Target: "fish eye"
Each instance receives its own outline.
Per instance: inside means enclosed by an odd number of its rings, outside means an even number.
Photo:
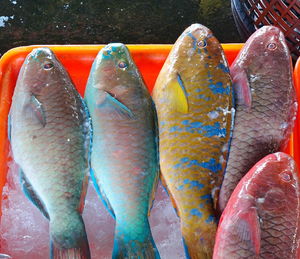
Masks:
[[[290,172],[282,172],[280,175],[281,180],[285,182],[290,182],[293,178]]]
[[[44,70],[51,70],[53,67],[54,66],[53,63],[52,63],[48,62],[50,63],[45,63],[43,67],[44,67]]]
[[[274,50],[278,47],[277,46],[275,43],[269,43],[267,46],[268,49],[270,50]]]
[[[200,40],[197,44],[197,45],[199,48],[203,48],[207,46],[207,42],[204,40]]]
[[[126,69],[128,65],[127,64],[126,62],[122,61],[121,60],[118,64],[118,67],[122,69]]]

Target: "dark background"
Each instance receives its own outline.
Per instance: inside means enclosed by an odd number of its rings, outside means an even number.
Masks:
[[[0,0],[0,55],[14,47],[35,44],[106,44],[111,42],[136,43],[174,43],[184,29],[193,23],[202,23],[212,30],[220,42],[241,42],[232,17],[229,0],[113,0],[109,1],[99,0],[73,0],[69,1],[59,0]]]

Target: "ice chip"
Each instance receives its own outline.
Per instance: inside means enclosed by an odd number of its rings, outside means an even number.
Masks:
[[[13,162],[7,175],[7,182],[3,189],[2,196],[2,214],[0,224],[0,252],[8,255],[15,259],[33,259],[48,258],[49,254],[49,226],[48,221],[42,214],[24,195],[20,187],[19,172],[18,167]],[[180,223],[178,218],[167,194],[163,187],[159,184],[151,214],[150,219],[151,230],[162,259],[168,258],[181,259],[185,258],[180,229]],[[110,259],[112,254],[114,233],[114,220],[107,211],[98,196],[91,181],[90,181],[87,193],[83,215],[91,252],[91,258]]]

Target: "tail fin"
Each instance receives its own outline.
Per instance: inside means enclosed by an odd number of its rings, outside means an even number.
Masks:
[[[61,216],[50,220],[50,228],[51,244],[50,259],[90,259],[90,252],[86,233],[84,224],[81,215],[77,213],[73,213],[66,216]]]
[[[143,229],[134,228],[130,230],[131,229],[125,228],[128,226],[122,227],[124,226],[119,226],[117,221],[116,227],[113,252],[112,259],[122,259],[126,258],[135,259],[161,259],[151,234],[149,223],[147,221],[146,227]]]

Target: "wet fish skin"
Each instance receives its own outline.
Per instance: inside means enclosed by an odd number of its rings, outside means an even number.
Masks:
[[[153,98],[157,109],[159,126],[159,137],[160,163],[162,178],[179,216],[181,220],[181,229],[187,256],[191,258],[211,258],[213,249],[216,230],[216,214],[214,204],[217,204],[218,191],[220,187],[226,162],[231,129],[233,124],[233,95],[228,66],[224,53],[220,44],[209,29],[199,24],[193,24],[183,32],[174,45],[158,77],[153,92]]]
[[[93,180],[99,194],[116,221],[113,258],[160,258],[153,240],[148,220],[148,215],[156,188],[159,171],[158,159],[157,126],[156,111],[150,95],[134,62],[126,46],[120,43],[114,43],[106,46],[101,50],[93,63],[85,93],[85,98],[91,115],[93,127],[93,148],[91,162]]]
[[[83,221],[81,216],[88,182],[89,166],[89,157],[91,137],[91,128],[90,121],[85,104],[73,85],[67,73],[52,51],[47,48],[36,48],[28,55],[21,69],[14,93],[9,117],[10,125],[9,134],[14,161],[21,167],[20,175],[22,187],[25,194],[40,210],[50,221],[51,258],[90,258],[90,251]]]
[[[220,210],[223,211],[230,196],[235,187],[246,172],[248,172],[253,165],[265,156],[283,149],[286,145],[292,130],[296,116],[297,108],[296,94],[293,84],[291,61],[288,48],[283,34],[278,28],[271,26],[265,26],[253,34],[248,40],[238,56],[235,60],[230,69],[236,94],[236,109],[235,122],[228,161],[226,170],[220,193],[219,204]]]
[[[293,158],[286,154],[279,152],[267,156],[258,162],[241,180],[234,191],[222,215],[218,229],[214,253],[214,259],[230,258],[234,259],[251,258],[279,258],[298,258],[299,236],[299,213],[300,197],[299,189],[300,187],[296,163]]]

